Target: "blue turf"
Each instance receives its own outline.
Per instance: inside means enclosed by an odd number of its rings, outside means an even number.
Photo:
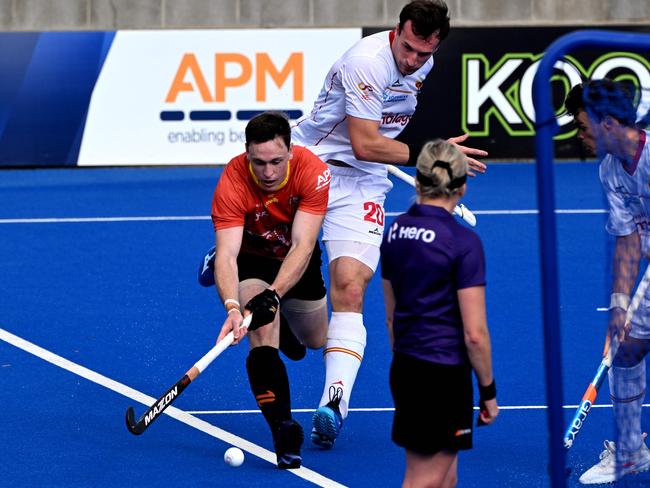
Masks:
[[[212,244],[213,232],[208,218],[212,193],[220,170],[213,168],[26,170],[0,172],[0,219],[58,217],[201,215],[205,220],[149,222],[0,224],[0,327],[117,381],[157,397],[182,375],[213,343],[224,315],[212,291],[196,284],[197,263]],[[141,414],[145,407],[0,341],[0,373],[3,378],[0,459],[0,478],[8,486],[307,486],[306,482],[250,455],[241,469],[228,468],[220,459],[228,445],[165,416],[138,439],[125,430],[123,414],[130,404]],[[484,242],[488,264],[488,310],[500,404],[510,406],[545,405],[540,299],[537,216],[533,215],[478,215],[478,231]],[[606,303],[611,243],[604,234],[605,215],[558,215],[565,403],[577,403],[598,364],[606,317],[594,309]],[[475,449],[460,455],[460,486],[546,486],[546,413],[539,410],[503,410],[497,424],[475,434]],[[331,452],[305,444],[304,465],[348,486],[398,486],[403,474],[403,453],[390,442],[391,412],[351,412]],[[255,408],[245,374],[245,347],[228,349],[174,404],[184,410],[238,410]],[[387,379],[390,359],[379,280],[376,275],[370,285],[364,313],[369,343],[352,398],[352,407],[392,407]],[[466,203],[473,210],[523,210],[536,208],[535,166],[531,164],[492,164],[487,174],[471,181]],[[595,163],[557,164],[556,180],[558,208],[604,209]],[[611,434],[611,409],[594,410],[568,458],[575,468],[568,484],[576,486],[578,473],[596,461],[604,436]],[[321,395],[323,367],[320,352],[310,352],[300,364],[287,361],[295,409],[314,409]],[[269,449],[273,446],[260,414],[200,415],[205,420]],[[387,213],[406,210],[413,190],[397,180],[386,204]],[[296,413],[296,418],[309,430],[311,413]],[[639,475],[630,485],[650,481],[650,475]],[[607,386],[603,387],[598,404],[607,402]]]

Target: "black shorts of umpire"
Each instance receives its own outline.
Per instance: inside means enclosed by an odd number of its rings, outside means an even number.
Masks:
[[[470,365],[446,365],[425,361],[406,354],[395,352],[393,358],[390,371],[390,385],[395,405],[395,410],[392,433],[392,439],[399,446],[422,455],[432,455],[442,450],[453,451],[472,449],[473,389]]]

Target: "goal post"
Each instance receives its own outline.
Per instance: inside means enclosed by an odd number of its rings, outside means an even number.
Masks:
[[[581,48],[631,49],[650,48],[650,34],[635,33],[601,30],[579,30],[560,37],[549,46],[540,62],[533,83],[533,101],[536,123],[535,150],[537,165],[537,188],[539,211],[539,231],[540,237],[542,304],[543,314],[544,356],[546,372],[546,387],[548,410],[549,450],[551,485],[555,487],[566,487],[565,465],[566,461],[566,452],[563,446],[564,421],[563,414],[562,369],[561,359],[559,289],[554,179],[554,152],[553,137],[559,130],[552,101],[550,80],[555,63],[572,51]]]

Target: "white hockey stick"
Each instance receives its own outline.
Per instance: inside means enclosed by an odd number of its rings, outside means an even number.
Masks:
[[[460,203],[459,205],[455,206],[454,210],[454,214],[460,217],[472,227],[476,226],[477,221],[475,216],[464,204]],[[395,166],[387,164],[387,168],[388,172],[398,178],[414,187],[415,187],[415,179],[410,175]]]

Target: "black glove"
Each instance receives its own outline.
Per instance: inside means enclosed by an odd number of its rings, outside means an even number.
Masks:
[[[249,330],[255,330],[260,327],[272,323],[279,308],[280,298],[276,291],[271,289],[267,289],[255,296],[245,305],[245,309],[249,310],[253,315]]]

